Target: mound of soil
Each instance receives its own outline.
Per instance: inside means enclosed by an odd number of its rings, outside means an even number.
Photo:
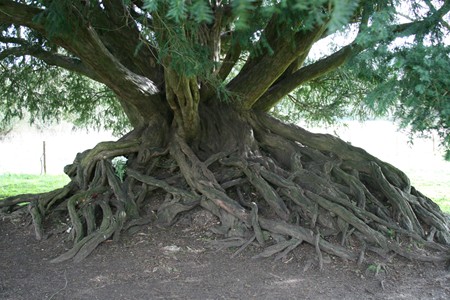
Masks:
[[[217,237],[208,230],[212,223],[204,222],[204,216],[194,217],[183,219],[170,228],[160,228],[151,224],[132,236],[125,236],[117,243],[109,242],[101,244],[92,254],[80,263],[66,262],[52,265],[49,261],[70,248],[70,243],[65,241],[69,235],[65,232],[51,235],[48,239],[39,242],[34,239],[32,226],[27,225],[20,219],[0,218],[0,299],[195,299],[450,299],[450,273],[447,266],[415,262],[396,257],[385,259],[378,257],[366,257],[366,263],[361,266],[329,256],[323,257],[324,269],[320,272],[314,248],[308,245],[301,245],[282,260],[264,259],[251,259],[262,251],[256,244],[231,258],[237,249],[217,249],[213,247]]]

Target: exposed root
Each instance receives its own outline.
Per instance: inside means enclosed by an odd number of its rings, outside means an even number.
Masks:
[[[322,253],[320,249],[320,243],[319,245],[320,239],[320,233],[318,229],[317,232],[315,239],[315,244],[314,242],[316,252],[318,257],[319,263],[319,270],[322,271],[323,269],[323,260]]]
[[[294,238],[291,239],[286,241],[282,241],[278,243],[272,245],[265,248],[265,250],[259,254],[253,257],[253,259],[262,258],[266,258],[272,256],[276,254],[275,260],[277,260],[281,259],[294,249],[301,244],[302,241],[300,241]]]
[[[35,231],[35,235],[37,240],[41,240],[42,239],[44,234],[43,232],[42,221],[42,217],[36,204],[36,202],[33,202],[28,205],[28,210],[31,216]]]
[[[158,213],[157,214],[159,223],[163,225],[169,225],[173,224],[177,215],[182,212],[190,210],[196,206],[200,204],[201,198],[200,196],[189,192],[183,189],[175,187],[170,185],[165,181],[156,179],[149,176],[145,176],[134,170],[130,169],[128,171],[128,175],[139,181],[151,186],[157,187],[162,189],[168,193],[164,202],[158,209]]]
[[[260,218],[260,223],[262,228],[270,232],[273,232],[285,236],[289,236],[298,240],[304,241],[314,246],[316,243],[316,237],[313,232],[309,229],[305,228],[301,226],[294,225],[283,222],[276,221]],[[357,257],[356,253],[339,245],[335,245],[329,242],[322,238],[319,238],[319,245],[322,250],[328,253],[344,259],[355,261]]]
[[[256,236],[254,235],[244,244],[234,253],[233,254],[231,257],[232,258],[236,257],[239,254],[243,251],[255,240]]]
[[[258,207],[256,203],[254,202],[252,202],[251,218],[252,222],[251,222],[255,235],[255,237],[258,242],[261,246],[264,246],[265,242],[264,236],[260,226],[259,223],[258,211]]]
[[[193,148],[174,130],[166,147],[151,147],[148,142],[135,137],[115,142],[101,143],[93,149],[78,155],[74,163],[65,169],[73,181],[65,187],[54,192],[33,196],[29,209],[38,239],[45,237],[45,220],[58,213],[65,212],[69,215],[73,248],[51,262],[59,262],[69,259],[78,261],[86,257],[101,243],[110,238],[117,240],[122,232],[155,221],[167,227],[176,222],[178,216],[199,206],[211,212],[220,219],[220,225],[210,229],[226,238],[215,243],[219,248],[238,247],[233,258],[254,243],[264,248],[255,258],[271,257],[282,259],[303,242],[314,246],[319,262],[319,267],[323,269],[323,252],[361,264],[369,251],[386,257],[394,253],[413,260],[432,261],[444,261],[450,258],[450,218],[440,211],[439,207],[413,187],[404,173],[361,150],[329,135],[312,134],[298,127],[284,124],[266,115],[253,115],[248,118],[247,135],[235,128],[227,129],[227,137],[237,133],[247,145],[223,142],[224,147],[219,151],[207,152],[213,148],[217,150],[219,143]],[[116,175],[110,159],[120,155],[128,156],[126,176],[122,182]],[[23,198],[5,199],[0,205],[12,211]],[[217,128],[207,123],[210,133],[204,133],[211,138]],[[155,201],[154,194],[164,192],[164,201]],[[224,117],[217,120],[230,120]]]
[[[136,139],[132,140],[127,140],[115,142],[102,142],[92,149],[78,154],[73,164],[66,166],[64,171],[69,177],[74,178],[81,189],[87,189],[93,178],[95,173],[97,162],[107,159],[138,152],[140,148],[139,147],[140,141]],[[95,178],[94,183],[99,178]]]
[[[107,203],[102,202],[99,204],[102,210],[103,218],[102,222],[100,226],[96,232],[85,237],[78,242],[74,243],[74,245],[72,249],[65,253],[50,261],[54,263],[60,262],[73,258],[75,262],[78,262],[89,255],[100,243],[111,237],[118,226],[118,221],[116,221],[124,218],[123,212],[117,214],[113,217],[112,211],[110,207]]]

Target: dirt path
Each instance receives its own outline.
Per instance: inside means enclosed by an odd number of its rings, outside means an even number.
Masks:
[[[379,258],[369,257],[367,263],[360,267],[352,263],[325,256],[325,269],[320,273],[312,247],[305,245],[300,246],[283,262],[270,259],[250,259],[261,250],[251,245],[249,250],[231,259],[233,251],[212,249],[209,242],[216,238],[204,228],[183,222],[167,230],[150,225],[131,237],[125,237],[118,243],[104,243],[84,261],[78,264],[71,262],[52,264],[48,261],[64,251],[63,239],[67,237],[65,233],[40,242],[35,241],[30,227],[0,217],[0,299],[196,299],[450,299],[450,273],[444,265],[422,264],[395,258],[391,261],[383,261]],[[375,276],[376,265],[383,266]]]

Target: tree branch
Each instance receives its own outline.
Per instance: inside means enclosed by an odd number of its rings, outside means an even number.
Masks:
[[[300,85],[308,81],[312,80],[332,71],[344,64],[351,56],[362,50],[362,49],[354,44],[346,46],[337,52],[312,64],[304,67],[279,82],[270,88],[258,101],[253,107],[256,110],[267,111],[277,103],[291,91]]]
[[[63,68],[67,70],[75,72],[88,77],[96,81],[100,81],[96,74],[91,70],[84,65],[79,59],[70,57],[44,50],[40,47],[28,45],[28,46],[25,45],[20,47],[14,47],[6,49],[0,52],[0,60],[1,60],[9,56],[14,56],[16,57],[29,55],[41,60],[45,62],[46,64]]]
[[[94,73],[97,80],[105,84],[117,94],[123,107],[134,127],[142,126],[157,114],[166,114],[168,107],[161,100],[159,88],[152,80],[131,70],[117,57],[108,49],[95,29],[85,20],[83,15],[79,15],[74,12],[73,19],[67,22],[77,22],[81,24],[76,26],[77,30],[72,35],[53,33],[50,41],[64,48],[70,53],[79,58],[83,65]],[[44,15],[38,23],[33,22],[34,17],[44,11],[42,9],[6,0],[0,0],[0,23],[22,25],[39,32],[42,36],[48,38],[49,34],[46,29],[46,19]],[[45,58],[54,63],[63,63],[61,57],[49,56]],[[123,46],[123,36],[119,35],[120,42]],[[123,26],[129,24],[124,19]],[[40,53],[44,58],[44,53]]]
[[[143,101],[147,102],[145,106],[149,105],[148,101],[156,101],[155,96],[159,100],[159,90],[155,83],[146,77],[134,73],[122,64],[105,46],[96,32],[91,26],[80,29],[76,39],[73,40],[69,46],[81,59],[84,63],[90,67],[98,74],[99,78],[113,90],[123,99],[127,99],[132,103],[139,106]],[[157,111],[159,110],[154,107]]]
[[[43,10],[29,5],[22,4],[7,0],[0,0],[0,23],[12,24],[21,25],[40,32],[44,32],[45,30],[43,24],[37,23],[32,20],[39,14],[43,12]]]
[[[153,95],[158,92],[158,88],[148,79],[131,72],[123,65],[111,54],[95,31],[92,27],[78,29],[79,36],[69,39],[59,36],[52,40],[69,51],[78,55],[82,61],[86,62],[99,74],[98,78],[106,79],[103,83],[111,83],[118,79],[118,73],[123,73],[129,79],[134,87],[138,82],[140,86],[136,88],[142,94],[148,94]],[[21,4],[7,0],[0,0],[0,23],[8,23],[25,26],[31,29],[36,30],[45,36],[48,36],[45,27],[45,19],[38,23],[33,21],[34,17],[43,12],[43,10],[29,5]],[[118,2],[110,0],[104,3],[117,5]],[[112,71],[115,65],[116,75]]]
[[[437,11],[435,7],[431,2],[430,0],[424,0],[426,4],[432,13],[437,13]],[[440,20],[441,24],[449,30],[450,30],[450,26],[443,18],[443,16],[447,13],[444,11],[443,15],[441,12]]]
[[[238,94],[241,98],[241,109],[250,109],[254,104],[267,90],[285,71],[291,64],[297,58],[310,48],[310,47],[322,34],[326,28],[326,23],[306,32],[302,31],[295,34],[292,39],[286,36],[281,36],[273,42],[272,48],[274,52],[273,55],[266,54],[260,58],[257,64],[242,71],[229,83],[228,88],[231,92]]]
[[[431,28],[435,26],[439,22],[444,22],[443,18],[450,10],[450,1],[446,0],[443,6],[437,10],[434,10],[432,14],[423,20],[410,22],[411,23],[406,23],[392,26],[393,30],[391,31],[396,34],[397,37],[399,37],[411,35],[418,31],[418,29],[422,29],[423,27],[427,28]]]
[[[232,39],[231,44],[231,45],[218,71],[218,77],[223,81],[225,80],[235,65],[239,58],[241,53],[241,48],[238,42],[233,43]]]
[[[95,17],[92,21],[92,26],[100,36],[101,40],[112,54],[123,64],[134,73],[147,77],[157,85],[162,87],[163,79],[163,70],[157,63],[156,50],[152,46],[145,42],[137,25],[138,22],[128,8],[126,8],[121,0],[103,0],[104,9],[97,8],[95,12]],[[137,48],[141,43],[142,47]]]
[[[19,38],[10,37],[0,36],[0,42],[7,44],[15,44],[22,45],[27,44],[27,41],[23,39]]]
[[[288,77],[281,80],[268,89],[253,106],[252,108],[256,110],[267,111],[279,102],[286,95],[300,85],[332,71],[346,63],[350,57],[356,55],[360,52],[374,45],[379,42],[389,42],[398,37],[408,36],[414,34],[421,28],[432,26],[432,22],[440,20],[450,9],[450,1],[447,1],[443,6],[432,15],[423,20],[396,25],[392,25],[389,30],[393,35],[387,40],[381,41],[372,41],[368,44],[363,46],[354,42],[331,55],[316,62],[302,68]]]

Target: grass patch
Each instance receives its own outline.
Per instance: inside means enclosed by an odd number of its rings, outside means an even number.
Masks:
[[[62,187],[70,181],[69,177],[65,175],[40,175],[18,174],[0,174],[0,199],[21,194],[35,193],[39,193],[48,192],[58,188]]]
[[[446,198],[433,199],[433,201],[439,205],[442,211],[448,214],[450,214],[450,197],[446,197]]]
[[[412,180],[413,185],[421,192],[425,195],[430,198],[439,205],[444,212],[450,214],[450,180],[446,183],[434,182],[422,180],[415,182]]]
[[[430,168],[404,170],[409,177],[413,186],[417,188],[421,192],[425,195],[430,198],[440,206],[442,210],[450,215],[450,163],[444,161],[441,165]]]

